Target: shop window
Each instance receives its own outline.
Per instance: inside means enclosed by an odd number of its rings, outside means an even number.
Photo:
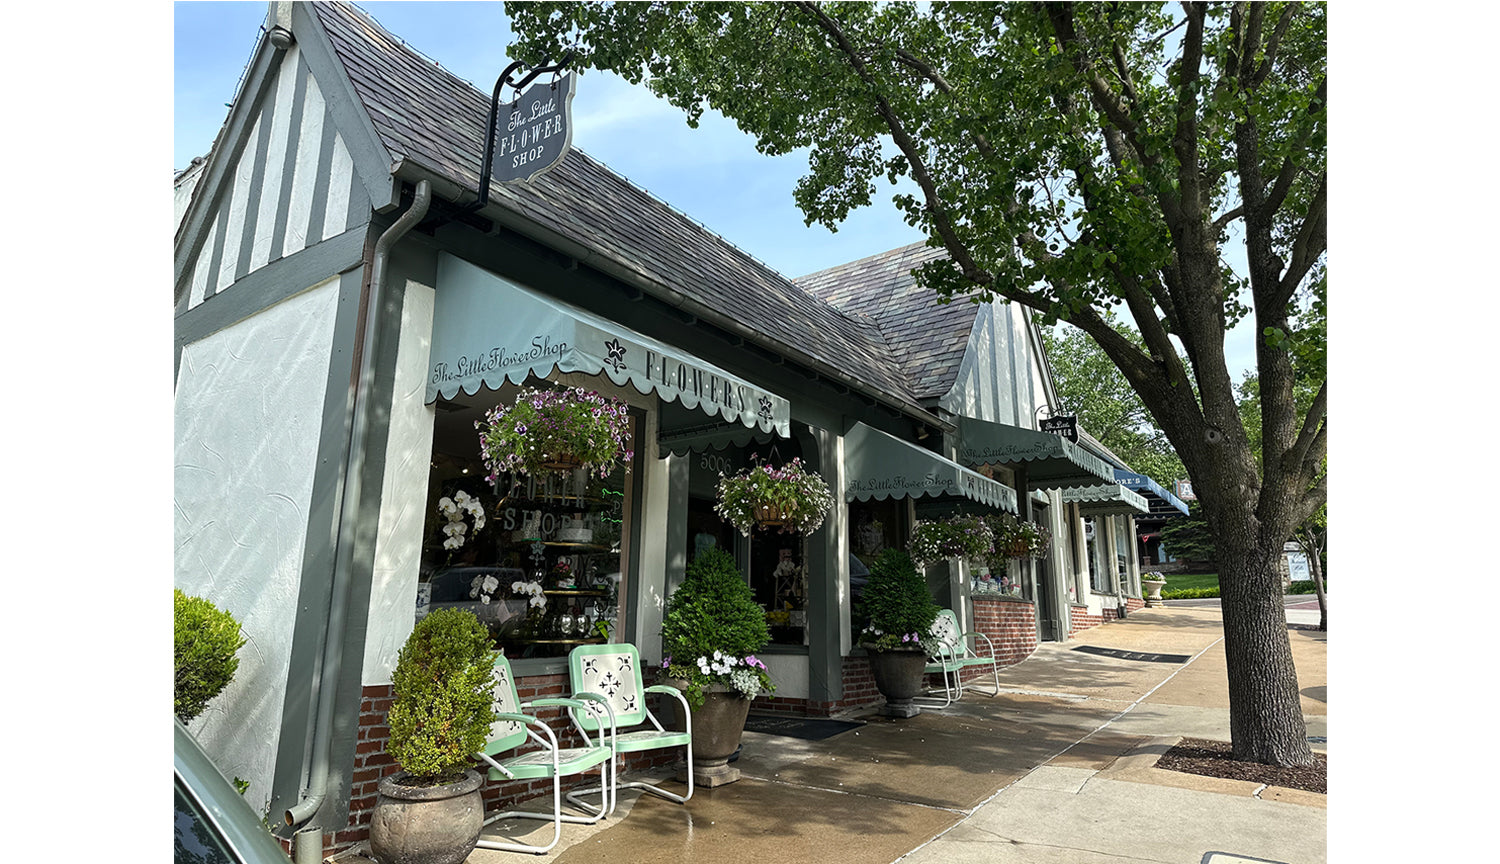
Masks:
[[[1110,576],[1102,552],[1104,545],[1104,539],[1102,535],[1104,528],[1103,520],[1093,517],[1089,517],[1084,520],[1085,547],[1090,578],[1090,586],[1093,591],[1107,593],[1112,591]]]
[[[624,640],[631,518],[631,466],[618,465],[604,478],[578,471],[547,476],[501,475],[495,489],[486,481],[473,422],[510,392],[496,394],[485,391],[475,397],[476,405],[440,405],[436,423],[416,617],[438,608],[455,607],[471,610],[489,629],[509,659],[564,657],[576,644]],[[440,500],[459,501],[459,492],[477,500],[486,521],[476,533],[472,515],[461,511],[463,543],[452,549],[450,518],[439,509]],[[638,434],[641,418],[632,412],[632,438]]]
[[[1117,569],[1117,573],[1122,585],[1129,583],[1129,570],[1130,542],[1131,532],[1129,522],[1129,517],[1113,517],[1113,532],[1115,543],[1115,554]]]
[[[882,551],[888,548],[904,548],[906,500],[891,498],[886,500],[848,501],[848,514],[850,559],[849,563],[851,608],[851,622],[856,632],[863,628],[867,620],[862,613],[861,605],[864,589],[869,577],[869,568]]]
[[[804,549],[805,545],[802,535],[795,533],[757,532],[751,539],[750,572],[749,581],[757,603],[767,611],[767,621],[772,645],[803,646],[809,643],[807,619],[808,596]]]

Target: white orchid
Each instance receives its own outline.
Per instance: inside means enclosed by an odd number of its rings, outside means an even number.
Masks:
[[[475,576],[471,582],[470,597],[480,599],[482,603],[488,604],[491,600],[492,595],[498,591],[500,583],[496,577],[492,575]]]
[[[437,511],[448,520],[442,529],[446,537],[443,543],[443,548],[449,550],[457,549],[463,546],[469,534],[469,526],[464,520],[466,515],[473,519],[473,533],[477,534],[485,525],[485,516],[483,507],[480,500],[459,489],[452,498],[445,496],[438,500]]]

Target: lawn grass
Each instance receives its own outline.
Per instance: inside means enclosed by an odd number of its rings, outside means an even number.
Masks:
[[[1172,574],[1165,576],[1167,581],[1163,589],[1163,597],[1169,596],[1167,592],[1200,589],[1219,589],[1218,577],[1216,573],[1207,574]]]

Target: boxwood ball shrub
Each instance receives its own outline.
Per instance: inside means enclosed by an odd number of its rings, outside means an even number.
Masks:
[[[771,690],[764,666],[753,655],[765,647],[770,637],[764,614],[732,555],[721,549],[711,548],[699,553],[687,567],[684,580],[674,591],[667,602],[661,634],[667,676],[690,682],[685,695],[694,707],[702,706],[704,688],[715,682],[730,684],[750,697],[746,690]],[[706,658],[709,672],[700,669],[699,658]]]
[[[492,649],[488,629],[469,611],[450,608],[434,611],[420,620],[400,651],[393,675],[394,700],[388,716],[390,733],[385,752],[419,785],[436,785],[460,779],[483,748],[495,716],[492,701],[493,664],[498,653]]]
[[[237,651],[246,641],[236,620],[229,612],[218,609],[212,602],[200,597],[187,595],[179,589],[174,589],[174,664],[175,668],[174,709],[177,718],[185,723],[202,713],[210,700],[220,693],[233,678],[238,666]]]
[[[869,623],[858,639],[859,644],[879,650],[919,647],[921,638],[927,637],[939,610],[931,597],[924,578],[918,573],[910,556],[901,550],[885,549],[870,566],[870,575],[862,596],[861,608]]]

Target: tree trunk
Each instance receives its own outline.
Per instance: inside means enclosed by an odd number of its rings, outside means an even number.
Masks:
[[[1233,758],[1281,766],[1304,766],[1313,764],[1313,755],[1308,743],[1286,623],[1280,575],[1273,558],[1259,549],[1241,550],[1220,548],[1220,586],[1227,661]]]
[[[1326,590],[1323,580],[1321,561],[1317,545],[1313,543],[1303,544],[1304,552],[1308,557],[1320,611],[1320,622],[1317,630],[1327,632],[1327,611]]]

